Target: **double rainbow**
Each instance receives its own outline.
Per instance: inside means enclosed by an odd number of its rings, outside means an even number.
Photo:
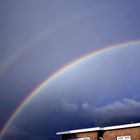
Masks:
[[[37,94],[53,80],[62,74],[69,69],[84,61],[88,60],[89,58],[94,57],[98,55],[100,55],[108,51],[113,51],[111,50],[116,51],[114,50],[126,47],[131,47],[129,46],[133,47],[133,45],[137,45],[137,47],[140,47],[140,40],[135,40],[137,41],[132,41],[119,44],[111,46],[96,50],[77,59],[66,65],[57,71],[45,80],[39,85],[30,93],[29,94],[22,102],[17,108],[8,120],[4,126],[1,132],[0,138],[2,138],[6,132],[9,127],[18,115],[26,106],[36,94]]]

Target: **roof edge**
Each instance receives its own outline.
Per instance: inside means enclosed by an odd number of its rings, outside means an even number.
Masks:
[[[71,130],[59,132],[56,133],[56,135],[62,135],[67,134],[78,133],[87,132],[96,131],[103,130],[101,131],[110,130],[120,129],[127,128],[136,127],[140,126],[140,123],[135,123],[131,124],[119,125],[114,126],[102,127],[97,127],[91,128],[81,129]]]
[[[92,128],[80,129],[72,130],[60,132],[55,133],[58,135],[69,134],[76,133],[87,132],[94,131],[98,131],[102,129],[99,127],[94,127],[96,128]]]
[[[133,123],[131,124],[119,125],[113,126],[103,127],[102,130],[109,130],[120,129],[127,128],[136,127],[140,126],[140,123]]]

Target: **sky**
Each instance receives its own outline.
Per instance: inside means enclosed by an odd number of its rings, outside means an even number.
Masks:
[[[0,131],[13,113],[29,94],[46,79],[58,70],[71,62],[91,52],[111,46],[124,43],[128,43],[136,40],[140,40],[140,15],[139,0],[107,0],[105,1],[93,0],[17,0],[0,0]],[[5,133],[2,140],[54,140],[59,139],[55,132],[76,129],[123,124],[140,122],[140,73],[140,41],[118,49],[113,49],[92,57],[77,65],[67,70],[54,79],[35,96],[31,100],[18,114]]]

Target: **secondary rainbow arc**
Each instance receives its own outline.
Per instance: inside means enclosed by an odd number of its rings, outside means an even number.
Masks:
[[[45,80],[32,91],[23,101],[14,112],[8,120],[4,126],[1,132],[0,139],[2,138],[9,127],[15,119],[18,114],[22,111],[22,109],[26,107],[26,106],[35,95],[37,94],[53,80],[57,77],[62,74],[69,69],[86,60],[87,60],[92,57],[106,52],[109,51],[121,48],[127,47],[133,45],[140,44],[140,40],[136,40],[136,41],[125,42],[123,43],[111,46],[96,50],[92,51],[92,52],[81,57],[77,59],[66,65],[57,71]],[[139,45],[138,47],[140,47]]]
[[[8,69],[9,68],[15,64],[20,59],[26,54],[32,50],[36,45],[37,44],[41,42],[43,40],[47,38],[51,35],[56,32],[62,28],[66,25],[70,23],[71,22],[84,17],[93,13],[92,12],[91,10],[90,11],[86,11],[86,12],[82,14],[84,15],[76,15],[70,18],[67,18],[63,20],[59,23],[59,22],[55,25],[51,27],[37,36],[30,40],[20,49],[16,51],[13,55],[8,58],[6,62],[0,65],[0,76],[2,76],[2,74],[6,72]]]

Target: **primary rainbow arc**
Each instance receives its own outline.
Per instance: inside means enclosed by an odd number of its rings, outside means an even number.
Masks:
[[[22,110],[22,109],[26,107],[26,106],[35,95],[37,94],[53,80],[57,77],[62,74],[66,71],[72,67],[73,67],[82,62],[89,59],[90,58],[94,56],[98,56],[97,55],[105,53],[105,52],[117,49],[126,47],[137,44],[140,44],[140,40],[135,40],[137,41],[133,41],[122,43],[120,44],[107,47],[97,50],[94,51],[79,58],[66,65],[57,71],[45,80],[32,91],[22,102],[14,112],[8,120],[4,126],[1,132],[0,139],[3,137],[6,131],[12,123],[16,117]],[[140,47],[139,45],[138,47]]]

